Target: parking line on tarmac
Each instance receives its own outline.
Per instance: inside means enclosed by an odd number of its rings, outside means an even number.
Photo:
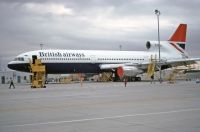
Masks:
[[[122,115],[112,116],[104,117],[83,119],[71,120],[58,121],[52,122],[47,122],[35,123],[14,125],[0,126],[3,127],[19,127],[34,126],[44,125],[55,124],[71,123],[87,122],[88,121],[102,120],[111,119],[118,119],[128,117],[144,116],[159,115],[166,114],[170,114],[184,112],[199,111],[200,111],[200,108],[194,108],[192,109],[182,109],[170,111],[156,112],[149,113],[137,114]]]

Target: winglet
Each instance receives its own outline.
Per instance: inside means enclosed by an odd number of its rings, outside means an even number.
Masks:
[[[179,26],[169,40],[169,41],[182,42],[186,42],[186,36],[187,24],[180,24]]]

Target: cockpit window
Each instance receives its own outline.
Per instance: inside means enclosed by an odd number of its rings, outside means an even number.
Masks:
[[[24,58],[22,57],[18,57],[13,60],[15,61],[24,61]]]

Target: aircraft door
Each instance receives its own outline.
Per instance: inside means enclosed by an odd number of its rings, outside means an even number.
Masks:
[[[35,64],[35,59],[36,61],[37,57],[36,55],[32,55],[32,64]]]

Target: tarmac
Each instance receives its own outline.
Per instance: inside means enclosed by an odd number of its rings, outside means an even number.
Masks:
[[[190,82],[182,81],[184,82],[178,82],[174,84],[162,83],[150,84],[150,82],[129,82],[125,88],[122,82],[96,83],[83,83],[82,88],[79,83],[69,84],[48,84],[47,88],[35,89],[31,89],[29,85],[16,85],[16,89],[8,89],[9,85],[0,85],[0,132],[200,132],[200,85],[192,81]]]

